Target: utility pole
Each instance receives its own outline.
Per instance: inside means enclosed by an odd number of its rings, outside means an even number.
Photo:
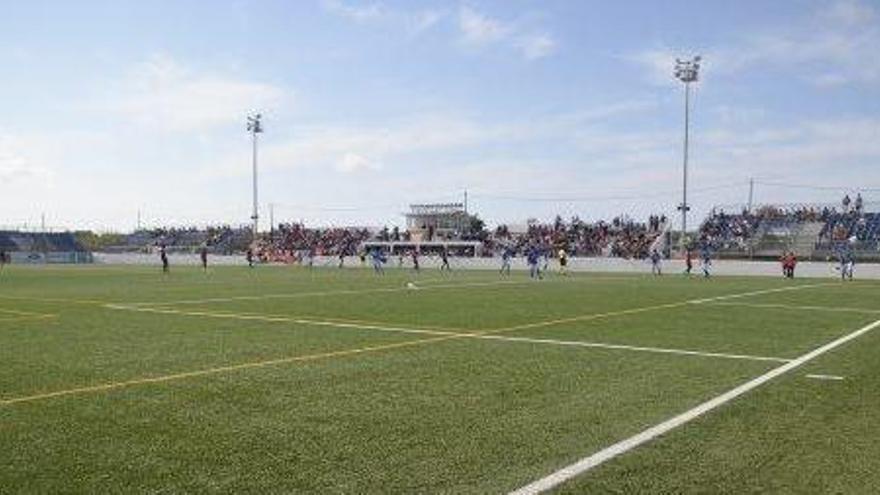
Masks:
[[[251,218],[253,222],[253,236],[255,240],[258,233],[258,221],[259,217],[258,210],[258,191],[257,166],[258,134],[263,132],[261,120],[262,115],[258,113],[247,117],[247,129],[252,135],[252,148],[253,198],[253,208]]]
[[[682,202],[678,208],[681,212],[682,216],[682,230],[680,242],[682,253],[686,248],[687,226],[687,214],[690,209],[687,199],[688,175],[689,131],[689,111],[690,105],[689,101],[690,89],[690,84],[697,81],[700,65],[702,59],[699,55],[690,60],[686,60],[676,59],[674,75],[677,79],[684,83],[685,89],[684,135],[683,154],[683,191]]]
[[[269,203],[270,225],[270,238],[274,239],[274,228],[275,224],[274,219],[274,203]]]
[[[753,208],[754,188],[754,178],[750,178],[749,183],[748,207],[748,213],[751,213]]]

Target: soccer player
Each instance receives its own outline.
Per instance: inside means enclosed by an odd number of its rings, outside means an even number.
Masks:
[[[308,247],[306,257],[307,255],[307,266],[310,270],[313,269],[314,265],[314,259],[316,251],[315,250],[314,246],[310,246]]]
[[[854,264],[854,256],[851,249],[845,248],[841,250],[840,257],[840,271],[842,280],[853,280]]]
[[[568,257],[567,252],[563,249],[559,249],[558,253],[560,269],[560,274],[566,276],[568,275],[567,267]]]
[[[539,268],[539,262],[541,254],[539,249],[534,246],[530,246],[527,252],[527,262],[529,266],[530,278],[535,279],[542,279],[543,277]]]
[[[449,264],[448,255],[448,250],[446,246],[444,246],[441,251],[441,264],[440,269],[442,272],[445,268],[446,271],[451,271],[451,268]]]
[[[0,273],[2,273],[3,269],[7,262],[6,256],[6,252],[4,250],[0,250]]]
[[[203,244],[200,249],[200,258],[203,269],[203,271],[207,271],[208,259],[208,249],[206,244]]]
[[[419,260],[419,253],[417,249],[413,249],[411,252],[411,257],[413,265],[414,270],[418,273],[420,269]]]
[[[511,248],[505,247],[502,253],[502,265],[500,271],[501,275],[510,275],[511,265],[511,259],[513,254]]]
[[[375,274],[384,275],[384,264],[387,260],[384,254],[379,247],[375,247],[371,252],[371,259]]]
[[[344,266],[346,250],[344,248],[342,249],[341,249],[339,254],[338,257],[339,259],[338,268],[344,268]]]
[[[692,274],[693,264],[693,254],[692,250],[690,247],[686,248],[685,261],[686,268],[684,273],[689,276]]]
[[[159,249],[160,261],[161,259],[163,273],[169,273],[169,262],[166,250],[165,244],[160,244]]]
[[[650,253],[650,258],[652,265],[652,274],[656,276],[662,275],[661,264],[661,256],[659,252],[655,249]]]
[[[794,252],[785,252],[781,258],[781,262],[783,271],[784,278],[794,278],[794,272],[797,261]]]
[[[703,274],[705,278],[710,278],[710,271],[712,263],[710,247],[708,242],[704,242],[701,248],[701,255],[702,267]]]
[[[542,263],[541,272],[546,273],[549,268],[549,261],[551,250],[550,248],[545,246],[541,250]]]
[[[246,252],[246,258],[248,265],[250,268],[254,268],[255,260],[253,249],[249,247]]]

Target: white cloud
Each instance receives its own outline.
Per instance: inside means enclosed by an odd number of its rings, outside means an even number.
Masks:
[[[554,39],[547,35],[543,34],[537,34],[524,37],[517,41],[517,44],[520,49],[523,56],[528,60],[533,60],[546,57],[554,53],[557,45]]]
[[[390,13],[383,5],[377,3],[373,3],[358,5],[347,3],[340,0],[323,0],[322,5],[327,11],[350,19],[360,23],[378,20],[386,16]]]
[[[876,19],[877,15],[877,11],[872,7],[856,0],[841,0],[832,3],[826,9],[819,12],[819,17],[830,21],[852,26],[861,24],[870,23]]]
[[[50,170],[44,166],[36,163],[26,156],[27,150],[33,145],[38,144],[9,134],[0,136],[0,183],[7,185],[15,184],[17,188],[21,186],[21,182],[31,181],[44,182],[53,178]],[[49,143],[38,143],[43,146]]]
[[[446,13],[435,10],[424,10],[407,17],[407,27],[408,31],[414,34],[417,34],[427,30],[435,26],[446,17]]]
[[[774,70],[786,69],[798,72],[800,78],[815,85],[825,87],[851,83],[875,83],[880,81],[880,57],[868,55],[880,52],[880,27],[876,10],[867,4],[850,0],[839,0],[821,8],[789,25],[744,34],[735,43],[709,48],[705,54],[706,74],[729,76],[751,69],[762,68]],[[655,47],[627,56],[629,60],[645,68],[649,79],[655,84],[669,85],[671,68],[675,58],[686,54],[667,47]]]
[[[200,131],[240,121],[246,113],[254,109],[270,109],[282,101],[286,93],[281,88],[268,84],[237,78],[197,72],[187,69],[167,56],[157,56],[148,61],[137,65],[117,87],[116,94],[110,97],[110,109],[126,119],[140,125],[172,131]]]
[[[381,164],[370,160],[364,156],[354,153],[348,152],[343,155],[336,167],[338,171],[345,173],[354,173],[364,171],[373,171],[381,169]]]
[[[459,13],[459,21],[458,25],[463,39],[466,43],[477,45],[482,45],[501,41],[507,38],[513,30],[511,26],[501,20],[495,19],[474,10],[465,6],[461,6]]]
[[[552,55],[557,49],[557,42],[549,33],[536,33],[527,31],[514,22],[508,22],[490,16],[467,6],[462,6],[459,11],[458,24],[461,42],[467,47],[481,47],[496,44],[500,44],[517,50],[524,59],[531,61]]]
[[[403,29],[412,35],[418,35],[430,29],[436,25],[446,16],[445,12],[432,9],[426,9],[412,12],[403,10],[392,9],[381,3],[368,3],[362,4],[348,3],[342,0],[322,0],[322,6],[328,12],[346,18],[359,24],[386,24],[395,25]]]

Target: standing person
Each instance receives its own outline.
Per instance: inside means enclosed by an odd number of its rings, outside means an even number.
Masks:
[[[567,267],[568,259],[568,255],[565,249],[559,249],[558,253],[560,269],[560,274],[566,276],[568,275]]]
[[[0,273],[2,273],[3,269],[7,262],[6,253],[4,250],[0,250]]]
[[[248,265],[250,268],[254,268],[255,261],[253,249],[249,247],[246,252],[246,258]]]
[[[200,258],[203,269],[203,271],[207,271],[208,259],[208,250],[207,245],[203,244],[200,249]]]
[[[540,251],[534,246],[530,246],[527,252],[527,261],[529,268],[530,278],[535,279],[543,279],[538,263],[539,265]]]
[[[411,252],[411,257],[414,271],[419,272],[420,270],[419,257],[419,253],[417,249],[413,249]]]
[[[341,249],[338,257],[339,259],[338,268],[344,268],[345,255],[346,251],[345,248]]]
[[[685,270],[685,274],[689,276],[692,274],[693,264],[693,255],[692,248],[688,247],[685,254],[685,263],[686,267]]]
[[[316,253],[314,245],[310,245],[307,251],[307,265],[310,270],[313,269],[314,265],[314,260]]]
[[[502,253],[502,263],[500,271],[500,274],[505,275],[510,275],[511,265],[512,251],[510,247],[505,247]]]
[[[785,278],[794,278],[794,272],[797,261],[794,252],[789,252],[785,253],[781,259],[782,269],[783,267],[783,273]]]
[[[846,247],[841,250],[840,257],[840,267],[841,279],[850,281],[853,279],[854,265],[854,256],[852,250]]]
[[[166,250],[165,244],[160,244],[159,249],[160,261],[161,259],[163,273],[169,273],[169,262]]]
[[[711,274],[710,272],[712,263],[710,247],[708,242],[704,242],[701,248],[701,255],[702,267],[703,274],[705,278],[709,278]]]
[[[441,264],[440,269],[441,271],[445,270],[447,271],[451,271],[451,268],[449,264],[448,255],[448,250],[446,246],[444,246],[441,251]]]
[[[650,258],[652,265],[652,274],[657,276],[662,275],[661,266],[661,256],[659,252],[655,249],[650,253]]]
[[[380,275],[384,275],[384,264],[387,260],[384,254],[379,247],[375,247],[371,252],[371,259],[373,267],[375,273]]]
[[[541,272],[546,273],[549,268],[549,261],[551,250],[550,248],[545,246],[541,250],[542,263]]]

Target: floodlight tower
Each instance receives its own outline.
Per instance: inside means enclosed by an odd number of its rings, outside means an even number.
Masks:
[[[258,134],[263,132],[261,120],[262,117],[260,113],[247,116],[247,131],[252,134],[252,147],[253,191],[253,210],[251,218],[253,222],[253,235],[255,239],[258,232],[258,191],[257,168],[257,154]]]
[[[678,80],[684,83],[685,89],[684,135],[683,166],[683,196],[682,203],[677,207],[681,211],[682,219],[681,248],[683,253],[686,248],[687,214],[690,209],[687,200],[688,172],[689,132],[689,102],[690,84],[697,81],[701,61],[702,57],[698,55],[689,60],[676,59],[674,75]]]

